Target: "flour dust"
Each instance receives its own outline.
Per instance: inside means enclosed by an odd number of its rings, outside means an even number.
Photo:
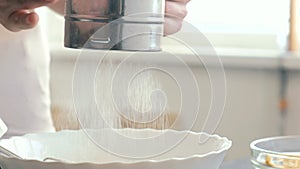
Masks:
[[[80,62],[74,75],[73,87],[74,103],[77,114],[81,127],[85,129],[100,129],[107,128],[116,129],[129,128],[144,129],[149,128],[158,130],[162,130],[170,128],[172,124],[172,119],[168,107],[167,98],[164,93],[160,81],[156,78],[157,70],[150,69],[148,64],[134,63],[124,63],[110,59],[106,59],[99,63],[94,63],[90,61]]]

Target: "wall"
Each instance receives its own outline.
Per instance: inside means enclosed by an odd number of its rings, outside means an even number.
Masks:
[[[299,105],[300,99],[300,88],[299,90],[300,84],[300,74],[299,70],[294,70],[289,70],[288,79],[288,89],[287,93],[288,103],[288,108],[287,113],[285,130],[286,134],[291,135],[300,135],[300,127],[299,123],[300,115],[300,103]]]
[[[279,135],[280,114],[278,109],[279,97],[279,79],[278,72],[275,70],[251,69],[253,70],[233,69],[226,69],[228,88],[228,92],[226,106],[224,115],[220,125],[218,128],[217,133],[224,135],[233,140],[233,146],[229,153],[228,159],[236,159],[250,156],[250,150],[249,146],[250,142],[256,139],[269,136],[274,136]]]

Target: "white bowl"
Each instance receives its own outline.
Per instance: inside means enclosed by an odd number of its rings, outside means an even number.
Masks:
[[[129,142],[125,143],[117,140],[107,140],[108,145],[112,147],[121,147],[126,151],[130,149],[139,150],[143,150],[140,152],[145,152],[157,149],[157,146],[161,148],[160,143],[170,143],[174,140],[180,140],[176,145],[160,154],[147,158],[130,158],[109,153],[104,149],[99,147],[94,141],[90,139],[90,134],[87,138],[87,132],[82,130],[74,131],[63,131],[55,133],[49,133],[29,134],[24,136],[1,140],[0,145],[8,149],[14,153],[25,159],[19,159],[0,155],[0,164],[2,169],[14,169],[18,168],[27,169],[104,169],[192,169],[218,169],[227,151],[232,145],[231,141],[226,138],[215,135],[210,135],[203,133],[196,133],[188,131],[179,131],[169,130],[162,132],[160,131],[148,130],[122,129],[117,131],[122,134],[131,134],[125,136],[136,136],[140,141],[144,136],[148,136],[154,133],[158,137],[162,137],[161,142],[151,142],[155,144],[146,145]],[[102,137],[111,135],[111,130],[102,130],[97,132],[97,135]],[[199,143],[199,137],[206,138],[204,143]],[[43,161],[47,158],[55,159]]]

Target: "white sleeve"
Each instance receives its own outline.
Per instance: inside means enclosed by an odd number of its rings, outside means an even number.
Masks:
[[[49,68],[50,60],[49,51],[47,47],[45,39],[44,40],[39,26],[31,30],[18,32],[19,33],[11,33],[0,26],[0,105],[0,116],[7,125],[8,129],[7,137],[15,135],[22,135],[26,133],[39,132],[49,132],[54,131],[50,110]]]

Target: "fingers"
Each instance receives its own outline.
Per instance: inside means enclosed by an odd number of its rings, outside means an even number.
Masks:
[[[180,20],[172,18],[165,18],[164,29],[164,33],[165,37],[167,35],[173,34],[177,32],[181,29],[182,25],[182,20]]]
[[[177,3],[179,2],[170,1],[166,1],[165,13],[167,17],[172,17],[180,19],[182,19],[187,15],[187,11],[186,6],[185,4]]]
[[[35,27],[38,22],[39,18],[37,14],[35,12],[26,10],[21,10],[15,12],[9,16],[7,22],[3,25],[9,30],[15,32],[25,29],[29,29]]]
[[[164,34],[165,35],[167,35],[172,34],[177,32],[181,29],[183,20],[186,16],[187,14],[186,3],[190,2],[188,1],[190,0],[167,0],[166,2],[165,15]]]
[[[32,9],[43,6],[53,3],[54,3],[58,0],[13,0],[13,4],[15,9]]]
[[[185,4],[186,4],[191,0],[167,0],[167,2],[170,1],[177,2]]]
[[[58,0],[0,0],[0,24],[1,24],[6,28],[11,31],[15,32],[20,30],[33,28],[38,22],[38,16],[33,10],[38,7],[47,5],[51,3],[54,3]]]

